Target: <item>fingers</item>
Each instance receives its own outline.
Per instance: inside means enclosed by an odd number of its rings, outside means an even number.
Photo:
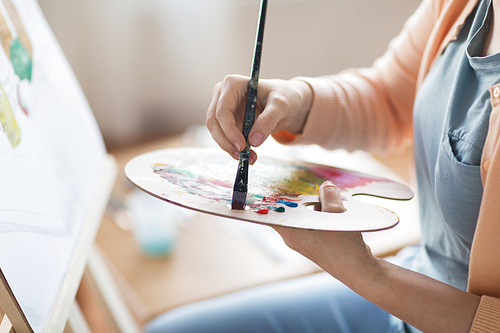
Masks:
[[[285,129],[298,133],[302,127],[309,109],[311,89],[306,83],[299,81],[269,80],[260,80],[259,85],[255,120],[249,135],[249,145],[256,147],[260,146],[267,138],[273,132]],[[237,159],[240,151],[244,149],[246,144],[245,139],[241,131],[244,116],[247,97],[249,78],[237,75],[229,75],[223,81],[215,86],[212,100],[207,111],[206,120],[206,125],[213,138],[221,148]],[[252,152],[253,160],[255,161],[256,155]]]
[[[239,159],[239,153],[245,146],[245,140],[239,128],[237,121],[242,119],[242,115],[237,113],[240,111],[242,102],[244,99],[246,88],[248,84],[248,80],[242,77],[236,76],[227,76],[222,83],[215,85],[212,100],[207,111],[205,123],[213,138],[221,148],[227,152],[235,159]]]
[[[251,165],[252,165],[256,162],[257,158],[257,154],[254,152],[256,151],[250,150],[249,163]]]
[[[249,140],[252,146],[259,147],[271,133],[282,130],[286,130],[296,134],[301,132],[310,109],[312,101],[312,88],[306,83],[302,81],[296,80],[287,81],[283,80],[262,80],[259,86],[259,101],[265,101],[265,105],[262,105],[262,112],[256,119],[249,136]]]
[[[284,118],[289,113],[290,107],[288,100],[283,96],[275,91],[270,93],[267,97],[266,105],[262,113],[257,117],[253,126],[249,134],[249,141],[251,145],[256,147],[260,146],[275,129],[280,120]],[[265,93],[265,86],[262,86],[263,93]]]
[[[319,194],[322,210],[324,212],[340,213],[347,211],[343,205],[342,198],[340,191],[335,184],[329,181],[326,181],[321,185]]]
[[[246,103],[249,78],[240,76],[231,75],[226,77],[223,81],[221,87],[220,95],[218,99],[215,112],[217,121],[221,129],[228,141],[232,143],[237,151],[241,151],[245,148],[246,142],[241,129],[242,124],[244,117]]]

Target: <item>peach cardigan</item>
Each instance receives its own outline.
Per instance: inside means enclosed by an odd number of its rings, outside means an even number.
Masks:
[[[339,74],[313,78],[296,78],[307,81],[313,89],[314,97],[307,121],[301,134],[296,136],[284,131],[272,134],[279,142],[287,144],[318,144],[327,149],[344,148],[349,150],[362,149],[374,152],[390,151],[404,146],[412,140],[412,112],[416,92],[434,62],[449,42],[456,38],[464,21],[476,6],[478,0],[424,0],[412,17],[407,21],[402,31],[390,44],[384,56],[376,60],[371,68],[347,70]],[[480,212],[471,252],[468,291],[482,297],[470,332],[485,332],[500,331],[500,137],[500,84],[490,87],[492,110],[488,132],[482,155],[481,166],[481,176],[484,189]]]

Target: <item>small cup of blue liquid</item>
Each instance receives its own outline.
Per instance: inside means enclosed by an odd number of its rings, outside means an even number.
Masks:
[[[125,205],[131,215],[132,220],[134,224],[133,229],[134,237],[142,252],[148,256],[157,257],[161,257],[169,255],[173,250],[178,237],[178,228],[180,223],[185,217],[181,208],[151,196],[139,190],[133,190],[127,197],[125,201]]]

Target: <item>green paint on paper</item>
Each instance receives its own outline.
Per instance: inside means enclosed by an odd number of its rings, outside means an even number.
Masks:
[[[26,79],[31,81],[32,67],[32,61],[31,57],[29,53],[19,40],[16,39],[11,41],[10,48],[10,55],[11,61],[13,65],[15,73],[18,75],[21,80]]]

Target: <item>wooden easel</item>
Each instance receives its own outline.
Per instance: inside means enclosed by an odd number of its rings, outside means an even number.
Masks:
[[[132,316],[122,299],[111,275],[98,249],[94,244],[94,240],[115,181],[117,170],[116,162],[113,157],[108,156],[100,178],[99,186],[93,198],[92,209],[88,212],[64,278],[52,307],[49,318],[45,324],[43,333],[60,332],[91,332],[75,298],[81,280],[86,267],[92,282],[99,293],[116,331],[120,332],[133,333],[140,332]],[[32,333],[33,331],[0,268],[0,315],[3,308],[4,315],[0,323],[0,333]]]

